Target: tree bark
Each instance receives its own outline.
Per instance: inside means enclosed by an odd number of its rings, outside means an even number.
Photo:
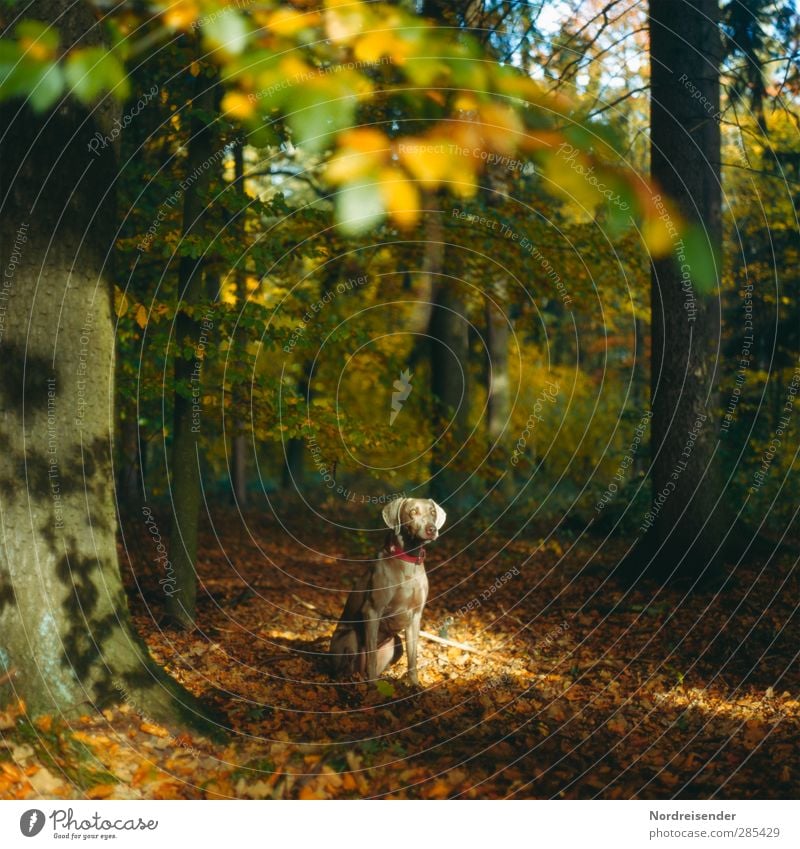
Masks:
[[[692,272],[682,257],[682,245],[678,236],[672,255],[653,261],[651,280],[652,337],[651,382],[652,431],[651,438],[653,500],[642,527],[644,534],[635,553],[638,566],[661,581],[670,578],[697,578],[716,567],[722,517],[718,502],[720,494],[714,454],[718,436],[716,371],[720,325],[718,301],[698,295],[696,285],[683,274]],[[652,0],[650,7],[651,94],[651,172],[663,194],[673,199],[687,221],[700,223],[718,256],[722,243],[720,174],[719,75],[721,52],[718,3],[713,0],[677,3],[672,0]]]
[[[154,720],[191,726],[209,732],[213,727],[197,701],[155,664],[132,628],[117,559],[112,458],[112,425],[114,414],[114,343],[110,276],[106,264],[114,236],[114,184],[117,160],[111,146],[97,158],[87,151],[93,133],[111,129],[106,110],[88,111],[68,99],[49,115],[38,117],[17,102],[3,105],[0,116],[5,131],[0,150],[0,257],[2,261],[0,370],[0,542],[0,671],[5,682],[0,687],[0,704],[22,699],[30,715],[85,713],[87,704],[96,708],[125,699]],[[26,16],[58,24],[62,47],[99,42],[93,10],[70,0],[52,0],[27,6]]]
[[[175,323],[176,352],[174,369],[175,383],[170,488],[173,510],[169,555],[174,577],[167,599],[167,613],[174,626],[190,629],[194,627],[197,590],[196,566],[201,498],[201,445],[203,362],[205,349],[213,329],[182,308],[182,303],[191,309],[201,303],[204,296],[203,257],[182,256],[179,263],[178,280],[178,307]],[[214,154],[211,130],[206,121],[214,106],[214,88],[209,79],[198,75],[195,101],[204,113],[191,120],[187,162],[187,181],[192,180],[183,194],[183,239],[188,240],[201,232],[206,192],[211,170],[209,163]]]
[[[485,313],[489,367],[487,374],[487,431],[491,445],[500,440],[508,426],[510,411],[510,383],[508,369],[508,353],[510,329],[508,317],[500,306],[506,302],[507,290],[504,281],[498,281],[495,286],[487,295],[485,306]],[[493,304],[491,299],[495,300],[498,305]]]
[[[464,489],[467,476],[458,466],[465,461],[461,453],[469,435],[469,327],[464,300],[456,281],[445,279],[442,267],[444,253],[442,228],[437,212],[428,229],[429,254],[426,258],[427,272],[437,280],[430,327],[431,344],[430,351],[431,384],[435,441],[431,454],[431,490],[434,498],[443,502],[456,503],[466,496]]]
[[[247,506],[247,469],[248,447],[244,424],[238,415],[234,418],[234,434],[232,444],[231,474],[235,501],[240,509]],[[246,190],[244,170],[243,142],[239,141],[234,148],[234,179],[236,189],[243,199],[246,198]],[[237,267],[236,279],[237,283],[237,298],[242,305],[247,298],[245,256],[243,256]],[[239,383],[234,390],[234,407],[238,414],[244,402]],[[245,246],[245,227],[246,217],[243,211],[239,217],[238,231],[242,246]]]

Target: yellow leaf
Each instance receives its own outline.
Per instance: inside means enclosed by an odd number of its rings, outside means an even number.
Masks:
[[[396,35],[391,29],[385,29],[368,33],[358,39],[353,49],[355,57],[359,60],[366,63],[377,63],[382,57],[387,56],[401,64],[410,53],[410,46]]]
[[[412,175],[426,188],[436,188],[449,174],[452,168],[453,146],[446,138],[410,138],[404,140],[398,144],[398,153],[401,161]]]
[[[53,719],[51,715],[43,715],[35,720],[35,724],[38,729],[44,733],[49,733],[52,728]]]
[[[147,311],[143,304],[137,306],[135,315],[135,319],[140,328],[144,329],[147,324]]]
[[[669,253],[673,245],[673,235],[670,231],[668,223],[659,216],[650,216],[644,220],[641,226],[641,231],[645,242],[651,254],[657,257],[664,256]]]
[[[389,157],[389,142],[386,136],[379,131],[369,128],[360,128],[343,133],[340,138],[341,150],[330,160],[326,169],[326,179],[335,184],[340,184],[353,181],[368,174]]]
[[[19,46],[25,53],[26,58],[38,61],[48,61],[55,58],[55,52],[40,39],[36,40],[26,37],[19,39]]]
[[[165,728],[146,721],[145,721],[140,724],[140,730],[145,733],[161,738],[165,738],[169,736],[169,732]]]
[[[163,20],[166,26],[172,29],[186,29],[199,17],[199,8],[197,4],[191,0],[176,0],[176,2],[172,2],[163,14]]]
[[[331,41],[337,44],[347,43],[365,30],[366,16],[366,10],[363,3],[350,0],[326,0],[325,21],[326,32]]]
[[[266,25],[278,35],[288,37],[292,36],[304,29],[314,26],[319,22],[319,14],[315,12],[304,13],[297,10],[285,7],[281,7],[270,15]]]
[[[239,120],[247,120],[255,111],[255,98],[249,96],[239,91],[228,91],[222,99],[221,105],[223,113],[230,115]]]
[[[308,785],[305,785],[302,789],[299,794],[299,799],[304,800],[314,800],[324,798],[324,794],[320,795],[315,791]]]
[[[439,799],[443,799],[447,798],[451,791],[450,787],[444,780],[439,779],[429,788],[425,794],[426,798]]]
[[[115,302],[115,313],[118,318],[122,317],[127,311],[130,305],[129,299],[127,293],[123,292],[120,288],[115,286],[114,298]]]
[[[414,225],[419,218],[420,206],[419,192],[413,182],[407,179],[401,170],[397,168],[386,168],[381,171],[380,178],[380,188],[386,210],[390,216],[400,227],[408,228]]]
[[[524,134],[524,126],[521,119],[515,110],[510,107],[494,103],[488,103],[480,106],[479,113],[482,124],[481,130],[487,142],[487,147],[508,155],[514,152]]]

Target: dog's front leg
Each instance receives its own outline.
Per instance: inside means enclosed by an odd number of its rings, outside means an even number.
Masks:
[[[405,630],[407,662],[408,666],[408,679],[411,684],[415,686],[419,685],[417,670],[417,648],[418,646],[422,611],[421,609],[413,613],[410,623]]]
[[[377,665],[378,667],[377,647],[379,624],[379,619],[378,612],[371,606],[364,607],[364,626],[367,680],[371,681],[378,678]]]

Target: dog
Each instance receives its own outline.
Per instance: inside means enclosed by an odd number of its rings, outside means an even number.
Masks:
[[[375,681],[388,666],[397,662],[404,652],[399,634],[404,630],[409,682],[418,687],[417,652],[421,619],[428,593],[428,581],[424,565],[425,545],[436,539],[446,520],[445,511],[431,499],[398,498],[388,503],[382,511],[383,520],[391,530],[378,560],[368,568],[348,597],[344,609],[331,640],[329,652],[333,677],[340,679],[360,677]]]

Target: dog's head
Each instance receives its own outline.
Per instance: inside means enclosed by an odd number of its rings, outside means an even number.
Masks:
[[[432,499],[398,498],[385,505],[382,515],[387,526],[392,529],[401,541],[426,543],[436,539],[446,520],[445,511]]]

